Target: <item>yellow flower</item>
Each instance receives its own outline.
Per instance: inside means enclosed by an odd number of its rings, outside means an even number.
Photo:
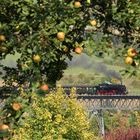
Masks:
[[[51,134],[54,134],[55,132],[54,128],[53,127],[50,131]]]
[[[55,122],[58,123],[62,122],[62,115],[61,114],[57,114],[55,117]]]
[[[62,134],[66,134],[67,132],[67,131],[66,127],[63,127],[59,128],[59,133]]]
[[[50,136],[47,136],[46,140],[53,140],[52,136],[48,135]]]
[[[52,118],[52,114],[47,110],[46,110],[45,114],[48,119],[51,119]]]
[[[59,135],[57,140],[63,140],[62,135]]]

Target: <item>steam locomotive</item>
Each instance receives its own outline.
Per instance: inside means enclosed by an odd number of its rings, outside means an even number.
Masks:
[[[91,85],[75,85],[77,86],[68,85],[60,86],[64,89],[65,93],[69,95],[70,93],[72,88],[74,88],[76,92],[76,94],[80,95],[84,94],[91,95],[124,95],[128,94],[128,92],[125,85],[119,84],[105,83],[100,84],[95,86]],[[16,87],[12,88],[8,87],[3,88],[5,87],[1,88],[0,87],[1,98],[2,98],[4,94],[5,98],[7,95],[7,97],[9,96],[11,91],[18,92],[17,88]],[[49,88],[50,91],[57,89],[55,88]],[[5,94],[6,93],[8,94]]]
[[[128,92],[125,85],[119,84],[113,84],[104,83],[94,86],[79,85],[75,86],[71,86],[67,85],[63,86],[62,87],[66,93],[66,94],[70,94],[70,90],[73,88],[75,88],[76,92],[76,94],[81,94],[96,95],[124,95],[128,94]]]

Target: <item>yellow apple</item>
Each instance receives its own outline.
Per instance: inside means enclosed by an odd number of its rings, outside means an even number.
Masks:
[[[16,102],[12,104],[12,106],[13,110],[17,111],[21,109],[21,104]]]
[[[64,41],[65,37],[65,33],[63,32],[58,32],[57,35],[57,39],[61,41]]]
[[[79,1],[75,1],[74,4],[75,9],[76,8],[80,8],[82,6],[80,2]]]
[[[0,35],[0,41],[5,41],[6,39],[4,35]]]
[[[39,63],[41,60],[40,56],[39,55],[35,55],[33,56],[33,60],[35,63]]]
[[[129,57],[133,57],[137,55],[137,53],[135,49],[133,48],[129,48],[127,52],[127,53]]]
[[[0,127],[0,131],[4,130],[8,130],[9,128],[9,126],[5,124],[1,124]]]
[[[125,58],[125,63],[128,64],[132,64],[133,62],[133,58],[128,56]]]
[[[95,19],[91,19],[93,20],[90,20],[90,24],[93,26],[96,26],[97,24],[96,20]]]
[[[80,47],[76,47],[74,51],[76,52],[74,53],[81,54],[83,49]]]

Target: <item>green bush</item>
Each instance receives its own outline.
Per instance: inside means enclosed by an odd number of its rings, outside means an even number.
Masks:
[[[30,105],[32,109],[32,110],[27,116],[24,120],[22,120],[21,124],[18,128],[13,131],[13,136],[11,140],[91,140],[96,139],[96,138],[92,132],[90,131],[90,127],[86,112],[85,111],[82,107],[77,101],[75,97],[74,91],[73,90],[69,98],[64,94],[63,93],[62,89],[58,88],[57,92],[52,92],[48,94],[44,98],[43,96],[39,96],[36,94],[32,94],[32,102]]]

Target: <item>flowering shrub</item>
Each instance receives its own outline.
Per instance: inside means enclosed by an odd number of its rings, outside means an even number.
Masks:
[[[113,130],[120,128],[120,127],[125,129],[130,127],[130,125],[127,115],[129,113],[125,114],[124,112],[118,111],[113,113],[109,112],[106,112],[104,116],[105,117],[104,121],[105,119],[105,129],[108,131],[112,130],[115,129]]]
[[[58,89],[57,92],[53,92],[49,93],[46,97],[40,96],[36,94],[32,94],[32,102],[30,105],[32,109],[31,113],[28,113],[24,120],[21,120],[21,125],[17,126],[19,127],[13,131],[13,136],[10,140],[29,140],[33,139],[38,140],[62,140],[66,139],[71,140],[96,140],[96,138],[93,134],[89,129],[89,122],[88,122],[86,113],[82,107],[77,101],[74,95],[74,92],[71,93],[70,97],[68,97],[64,94],[63,93],[62,89]]]
[[[106,140],[140,140],[140,130],[137,128],[130,128],[125,130],[125,129],[120,128],[120,129],[115,130],[117,131],[112,131],[106,134],[105,138],[103,139]]]
[[[130,123],[139,128],[140,130],[140,111],[133,111],[131,116]]]
[[[105,112],[104,114],[105,128],[108,132],[109,131],[114,129],[115,130],[119,128],[125,129],[134,128],[134,127],[140,129],[140,112],[138,111],[118,111],[116,112]]]

